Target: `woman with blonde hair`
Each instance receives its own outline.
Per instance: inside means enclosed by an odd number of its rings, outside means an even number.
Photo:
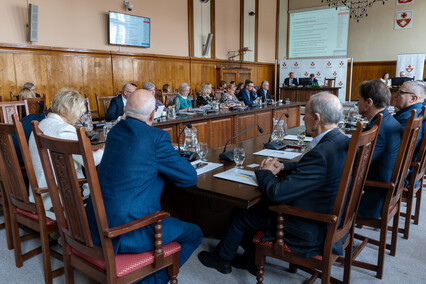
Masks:
[[[75,125],[86,110],[84,98],[78,91],[68,88],[62,88],[53,98],[51,104],[52,113],[49,114],[47,118],[41,121],[39,125],[40,130],[46,135],[55,138],[78,141]],[[32,161],[39,188],[43,188],[47,187],[44,172],[41,163],[36,143],[34,138],[34,134],[32,133],[29,140],[29,148]],[[46,216],[52,219],[55,219],[55,215],[53,211],[51,211],[52,204],[48,193],[42,195]],[[84,178],[83,169],[82,170],[83,162],[82,157],[73,155],[77,176],[80,179]],[[103,154],[103,150],[99,150],[93,153],[95,165],[99,164]],[[89,193],[88,187],[84,187],[83,195],[88,195]],[[30,191],[30,200],[34,201],[31,189]]]
[[[26,88],[22,88],[19,93],[19,98],[22,99],[34,98],[36,97],[35,94],[30,90],[32,89]]]
[[[225,104],[226,107],[241,106],[245,105],[244,104],[243,102],[239,101],[235,94],[236,88],[235,84],[233,85],[231,84],[226,87],[227,92],[222,93],[221,102],[221,103]]]
[[[212,94],[212,86],[210,83],[206,82],[203,82],[201,86],[201,93],[197,98],[197,105],[200,106],[207,105],[209,104],[215,99],[213,95]]]

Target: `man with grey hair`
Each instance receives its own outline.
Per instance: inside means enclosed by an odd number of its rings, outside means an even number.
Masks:
[[[170,135],[165,131],[151,126],[154,118],[155,100],[149,91],[143,90],[137,90],[129,96],[126,109],[126,118],[113,127],[109,133],[106,141],[104,155],[98,170],[98,175],[109,227],[114,227],[131,222],[143,217],[161,210],[160,200],[164,184],[167,179],[169,185],[173,184],[177,187],[189,187],[197,184],[197,174],[193,166],[186,160],[179,155],[172,145]],[[179,253],[179,266],[183,265],[202,241],[202,233],[200,228],[196,225],[184,222],[172,217],[162,220],[162,240],[164,245],[176,240],[181,246]],[[114,253],[138,253],[154,250],[154,233],[153,224],[122,235],[113,239]],[[86,208],[93,241],[96,246],[101,246],[91,202],[89,201]],[[165,283],[170,280],[166,268],[144,279],[142,283]]]
[[[205,266],[214,268],[223,273],[231,273],[231,266],[248,269],[250,273],[255,274],[253,237],[256,232],[261,230],[266,232],[263,241],[269,241],[275,237],[276,217],[268,209],[268,203],[290,204],[298,208],[325,214],[331,214],[345,161],[350,139],[340,132],[337,125],[343,114],[343,109],[339,100],[335,95],[328,93],[321,93],[312,96],[306,106],[305,120],[306,132],[314,138],[311,143],[312,149],[304,155],[300,162],[287,162],[281,163],[275,158],[268,158],[262,161],[260,169],[255,171],[259,187],[265,194],[268,200],[247,210],[239,210],[234,212],[233,219],[224,236],[213,252],[202,252],[197,256]],[[305,257],[321,255],[327,229],[327,225],[323,223],[287,216],[284,225],[284,240],[286,245],[295,252]],[[291,171],[284,179],[280,180],[275,176],[282,170]],[[235,258],[239,244],[247,253]],[[333,249],[335,254],[343,254],[341,243]]]
[[[118,96],[113,98],[110,103],[110,105],[106,113],[105,117],[107,121],[115,120],[122,117],[123,116],[125,107],[126,107],[127,101],[128,96],[132,93],[137,89],[135,85],[130,83],[128,83],[123,86],[122,94]]]
[[[155,97],[156,86],[153,83],[149,82],[148,82],[143,85],[143,89],[146,90],[150,91],[154,97]],[[155,110],[156,108],[157,110],[158,106],[164,106],[164,105],[159,99],[155,98]]]

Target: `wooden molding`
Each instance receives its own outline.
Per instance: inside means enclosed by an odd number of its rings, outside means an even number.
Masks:
[[[244,0],[240,0],[240,49],[239,47],[240,51],[244,46]],[[240,52],[240,61],[243,61],[244,59],[244,54],[241,54]]]
[[[188,53],[190,57],[193,57],[194,55],[194,14],[193,16],[194,11],[193,0],[188,0]]]
[[[214,34],[213,35],[213,38],[211,44],[211,49],[210,47],[211,53],[211,58],[214,59],[216,58],[215,47],[216,36],[215,31],[215,21],[216,23],[215,14],[215,0],[210,0],[210,33]]]
[[[258,62],[258,44],[259,38],[258,34],[259,20],[259,0],[255,0],[255,35],[254,60],[256,62]]]

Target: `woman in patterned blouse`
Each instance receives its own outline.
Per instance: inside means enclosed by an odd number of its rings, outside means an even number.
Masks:
[[[221,103],[223,103],[227,106],[225,107],[242,106],[244,105],[244,103],[238,100],[239,99],[235,96],[235,92],[236,88],[235,85],[228,85],[227,88],[227,92],[222,94],[221,101]]]

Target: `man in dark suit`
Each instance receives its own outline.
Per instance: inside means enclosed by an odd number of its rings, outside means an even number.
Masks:
[[[270,100],[272,100],[272,98],[269,92],[269,82],[267,81],[262,81],[260,88],[257,92],[257,96],[262,98],[262,102],[266,102]]]
[[[118,96],[113,98],[110,103],[110,105],[106,113],[105,117],[107,121],[115,120],[119,117],[123,116],[124,112],[124,109],[126,105],[128,96],[136,90],[136,87],[132,84],[125,84],[122,91],[122,94]]]
[[[245,88],[240,91],[239,94],[239,99],[243,101],[246,105],[251,106],[256,105],[255,100],[257,97],[257,96],[254,90],[254,84],[252,81],[248,80],[246,80],[245,84]]]
[[[312,86],[319,86],[318,80],[315,78],[315,74],[311,73],[313,74],[310,74],[310,82]]]
[[[267,208],[269,202],[291,205],[300,208],[326,214],[331,214],[345,161],[350,139],[340,132],[337,126],[343,115],[343,108],[338,98],[334,95],[327,93],[320,93],[312,96],[306,106],[305,122],[306,130],[314,139],[311,143],[312,149],[297,163],[286,162],[282,164],[275,158],[268,158],[261,162],[261,169],[255,171],[259,187],[265,194],[268,200],[247,210],[240,210],[235,212],[231,223],[222,239],[213,252],[201,252],[198,256],[200,261],[206,266],[214,268],[223,273],[231,273],[231,264],[236,267],[248,269],[251,273],[255,275],[254,258],[254,246],[252,242],[253,235],[260,229],[270,233],[266,236],[275,236],[275,217]],[[327,225],[323,223],[287,216],[284,225],[284,240],[287,246],[295,252],[305,257],[321,255],[327,229]],[[287,177],[281,181],[275,176],[282,170],[291,171]],[[240,243],[247,253],[241,257],[234,259]],[[342,254],[342,247],[336,247],[335,253]]]
[[[126,119],[121,121],[109,131],[104,154],[98,169],[99,180],[109,226],[113,227],[127,223],[161,210],[160,200],[163,188],[166,180],[178,187],[189,187],[197,184],[197,175],[193,166],[186,160],[179,155],[172,145],[170,135],[165,131],[151,126],[154,118],[155,110],[155,99],[148,90],[138,90],[129,96],[126,108]],[[182,266],[202,241],[202,232],[198,226],[170,217],[162,220],[162,240],[164,244],[176,241],[180,243],[181,247],[179,254],[179,265]],[[154,249],[154,225],[150,225],[115,238],[112,241],[115,253],[139,253]],[[95,245],[101,245],[90,199],[86,208],[90,225],[91,232]],[[144,279],[143,283],[165,283],[170,280],[166,268]]]
[[[383,117],[367,178],[367,180],[385,182],[389,182],[391,177],[394,166],[401,141],[403,130],[401,126],[395,118],[389,113],[388,108],[390,102],[391,96],[389,89],[384,83],[379,80],[373,80],[369,81],[365,81],[358,86],[358,103],[359,113],[370,121],[364,129],[369,131],[376,121],[377,114],[381,113]],[[381,217],[381,212],[386,194],[386,189],[370,187],[365,187],[358,212],[358,217],[363,218],[376,218]]]
[[[292,72],[290,72],[289,75],[289,77],[284,80],[284,85],[286,86],[290,86],[290,87],[294,86],[298,86],[298,83],[297,78],[294,77],[294,73]]]

